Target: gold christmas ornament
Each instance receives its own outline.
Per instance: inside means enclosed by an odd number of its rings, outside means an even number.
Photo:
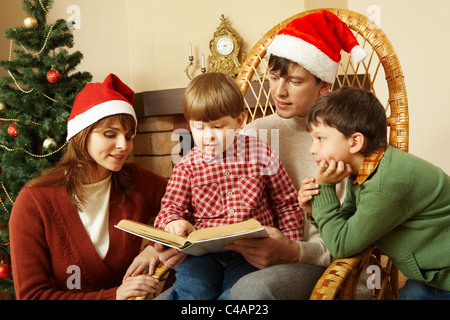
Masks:
[[[57,144],[55,140],[49,137],[48,138],[44,140],[43,145],[44,149],[47,149],[51,147],[54,148],[56,148]]]
[[[24,26],[29,29],[33,29],[34,28],[38,25],[38,23],[37,19],[33,16],[27,16],[24,20]]]

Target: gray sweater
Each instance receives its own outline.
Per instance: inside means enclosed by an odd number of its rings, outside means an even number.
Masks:
[[[280,159],[297,190],[300,189],[302,180],[307,177],[312,177],[318,167],[309,151],[311,139],[306,129],[305,117],[296,117],[289,119],[284,119],[274,114],[256,120],[244,127],[241,133],[256,136],[268,143],[279,155]],[[305,223],[303,231],[304,241],[299,242],[301,249],[301,254],[299,262],[323,266],[328,266],[331,261],[331,257],[317,229],[309,223]],[[345,187],[341,187],[342,194],[345,192]]]

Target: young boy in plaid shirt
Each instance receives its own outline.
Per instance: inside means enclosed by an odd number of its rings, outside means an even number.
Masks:
[[[234,79],[221,73],[206,73],[195,78],[186,89],[182,103],[184,114],[189,123],[196,146],[175,166],[173,174],[169,181],[155,225],[160,228],[181,235],[187,235],[195,229],[235,223],[254,218],[265,226],[276,226],[292,240],[302,240],[303,215],[298,202],[296,189],[274,151],[266,144],[254,137],[240,135],[238,131],[244,123],[244,101],[240,90]],[[198,257],[190,256],[176,267],[177,280],[168,299],[228,299],[231,286],[245,274],[257,270],[237,252],[227,251]]]

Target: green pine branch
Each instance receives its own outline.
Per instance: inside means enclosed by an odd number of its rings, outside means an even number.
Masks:
[[[61,157],[66,138],[67,121],[76,95],[93,78],[89,72],[79,72],[77,68],[84,56],[79,52],[70,50],[74,45],[73,35],[65,20],[47,21],[49,11],[53,4],[53,0],[23,0],[24,17],[33,16],[38,20],[35,28],[20,26],[5,29],[5,37],[14,43],[11,58],[0,62],[0,68],[7,70],[10,74],[0,79],[0,102],[4,108],[0,112],[3,124],[0,128],[0,222],[0,252],[9,253],[9,232],[7,227],[14,201],[25,183],[44,170],[53,166]],[[61,74],[61,81],[51,84],[47,79],[47,72],[53,68]],[[13,292],[13,281],[9,279],[0,279],[0,291]],[[18,136],[12,137],[8,132],[8,127],[13,124],[18,130]],[[53,139],[57,144],[44,149],[43,142],[48,138]]]

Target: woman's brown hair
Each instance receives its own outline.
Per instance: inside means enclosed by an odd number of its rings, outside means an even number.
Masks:
[[[85,199],[83,191],[83,185],[93,183],[92,178],[96,176],[97,170],[97,164],[87,151],[87,143],[90,133],[97,128],[107,127],[117,121],[127,130],[129,130],[135,134],[136,123],[133,117],[127,114],[118,114],[103,118],[80,132],[69,140],[65,154],[55,166],[45,171],[37,177],[26,183],[24,187],[51,187],[64,186],[75,205],[79,208],[80,204],[84,203]],[[116,172],[112,172],[111,180],[117,191],[123,195],[127,200],[129,192],[133,190],[134,186],[130,172],[130,165],[124,165],[120,171]]]

